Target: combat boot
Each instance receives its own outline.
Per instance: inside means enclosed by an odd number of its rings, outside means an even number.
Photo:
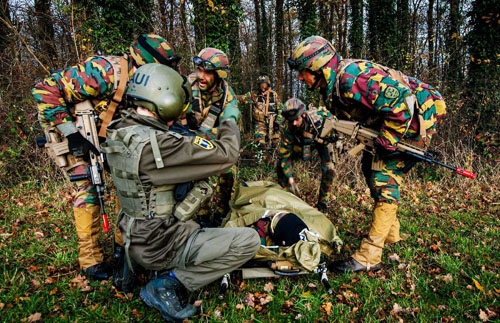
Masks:
[[[190,304],[184,305],[178,295],[178,293],[182,287],[181,283],[176,278],[164,275],[149,282],[145,287],[141,289],[140,296],[146,305],[155,308],[160,311],[164,319],[168,321],[181,321],[195,314],[197,308]]]
[[[78,237],[79,262],[86,275],[93,279],[99,279],[97,280],[108,279],[111,275],[111,271],[103,264],[104,258],[101,246],[100,247],[98,239],[100,231],[100,222],[101,216],[99,206],[93,205],[87,203],[85,208],[80,208],[74,207],[73,210],[75,221],[75,225]]]
[[[399,238],[399,222],[397,222],[396,216],[398,205],[395,203],[377,202],[373,212],[373,220],[370,231],[367,237],[363,239],[359,249],[354,253],[352,257],[356,262],[369,269],[371,267],[376,267],[381,261],[382,257],[382,253],[386,240],[390,238],[389,242],[396,242]]]
[[[121,246],[115,242],[114,245],[113,261],[114,265],[113,272],[113,286],[119,291],[126,293],[132,292],[136,282],[136,276],[130,267],[128,263],[125,258],[125,247]],[[133,261],[131,258],[131,262]]]
[[[98,264],[97,264],[90,267],[84,270],[85,275],[89,278],[96,280],[106,280],[110,278],[111,276],[111,271],[109,267],[103,262]]]
[[[348,258],[343,260],[339,260],[334,262],[329,266],[329,270],[335,272],[340,273],[355,272],[366,271],[370,271],[375,272],[381,269],[381,263],[371,266],[368,268],[364,266],[357,261],[351,257]]]
[[[323,202],[318,202],[316,206],[317,209],[321,212],[327,214],[328,212],[328,206]]]

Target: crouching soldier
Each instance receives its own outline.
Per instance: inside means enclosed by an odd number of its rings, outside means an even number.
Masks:
[[[229,169],[238,160],[240,141],[239,131],[236,123],[239,113],[237,109],[227,110],[220,119],[217,138],[212,140],[196,136],[187,136],[174,131],[173,124],[189,103],[191,98],[191,89],[187,80],[171,68],[158,64],[148,64],[135,71],[127,91],[127,97],[134,107],[123,112],[122,117],[111,124],[107,131],[107,141],[101,147],[106,153],[121,206],[118,222],[124,240],[128,264],[132,268],[132,260],[144,268],[158,272],[157,278],[149,282],[140,292],[141,298],[147,305],[158,309],[166,320],[181,320],[194,314],[196,310],[193,305],[184,305],[177,294],[183,288],[193,291],[210,283],[242,265],[254,256],[259,248],[259,236],[254,230],[247,228],[236,228],[232,229],[214,228],[201,229],[191,218],[195,216],[201,204],[212,192],[211,186],[201,180]]]
[[[446,112],[446,105],[440,93],[431,86],[417,79],[376,63],[360,59],[342,59],[330,42],[319,36],[310,36],[298,45],[288,60],[289,66],[299,72],[299,80],[303,81],[311,90],[318,89],[329,110],[336,113],[339,117],[359,122],[379,131],[379,135],[375,141],[376,151],[371,153],[365,151],[362,161],[362,169],[375,202],[372,225],[368,237],[363,240],[359,249],[350,257],[333,264],[332,269],[341,272],[374,271],[381,268],[382,251],[385,244],[398,242],[400,238],[400,224],[396,216],[400,195],[399,188],[403,181],[403,177],[414,163],[397,152],[398,142],[403,140],[417,146],[428,148],[432,136],[436,131],[437,122]]]
[[[334,172],[333,147],[332,143],[335,138],[331,137],[320,138],[321,130],[327,118],[333,118],[328,110],[321,108],[307,108],[301,100],[293,98],[286,101],[283,113],[283,117],[288,121],[283,128],[279,154],[280,159],[277,170],[279,183],[284,187],[288,187],[292,193],[298,195],[298,188],[293,176],[293,163],[295,159],[312,160],[311,152],[313,148],[317,150],[321,160],[321,169],[322,177],[318,200],[316,207],[322,212],[327,212]]]
[[[88,152],[98,153],[98,149],[81,134],[75,112],[79,112],[79,106],[85,107],[85,114],[98,114],[102,121],[95,124],[100,136],[104,137],[106,127],[115,115],[115,109],[119,108],[127,82],[135,69],[147,63],[160,63],[176,68],[180,58],[176,54],[174,49],[165,39],[153,34],[145,34],[140,36],[131,44],[129,53],[122,56],[93,56],[84,61],[48,77],[34,87],[32,91],[39,113],[39,120],[46,133],[47,144],[45,146],[65,173],[76,180],[77,191],[73,204],[73,212],[78,240],[79,265],[89,278],[101,280],[110,278],[111,271],[104,261],[103,249],[98,242],[101,212],[97,188],[87,176],[89,173]],[[115,237],[114,259],[120,261],[123,251],[121,237],[118,232]],[[115,283],[121,279],[115,273],[113,278]]]

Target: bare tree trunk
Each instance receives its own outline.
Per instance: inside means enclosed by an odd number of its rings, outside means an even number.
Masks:
[[[270,49],[269,43],[270,35],[269,37],[270,31],[266,10],[265,0],[260,0],[260,7],[261,15],[260,13],[261,23],[261,47],[259,48],[259,52],[262,56],[262,60],[264,64],[261,67],[261,72],[268,74],[271,72],[271,67],[269,63]]]
[[[446,49],[448,58],[448,64],[446,72],[448,82],[450,82],[452,86],[456,86],[461,80],[462,76],[460,62],[459,32],[461,19],[460,18],[460,0],[449,0],[449,26],[446,45]]]
[[[290,5],[288,1],[287,6],[287,16],[288,42],[287,40],[288,46],[288,52],[291,53],[293,49],[292,45],[294,41],[293,37],[292,22],[290,11]],[[293,94],[293,75],[294,77],[293,71],[291,71],[288,67],[288,84],[287,97],[291,97]]]
[[[57,53],[55,47],[54,31],[52,17],[50,8],[51,2],[50,0],[36,0],[34,5],[35,11],[35,16],[37,17],[38,27],[37,36],[39,40],[40,48],[40,59],[45,63],[51,67],[54,67],[57,59]]]
[[[9,36],[11,31],[9,29],[4,23],[0,22],[0,56],[4,56],[2,54],[5,49],[9,46]],[[10,22],[10,11],[9,4],[8,0],[1,0],[0,3],[0,17]]]
[[[176,31],[174,31],[174,26],[176,7],[176,1],[174,0],[169,0],[170,7],[169,16],[169,31],[170,35],[168,36],[174,36],[176,33]],[[160,2],[164,1],[165,0],[160,0]]]
[[[160,28],[162,36],[163,36],[167,35],[170,31],[167,27],[167,16],[166,18],[167,13],[165,0],[158,0],[160,15]]]
[[[276,3],[275,19],[276,37],[275,39],[276,43],[276,81],[275,88],[279,96],[282,97],[283,93],[282,85],[283,81],[283,66],[284,62],[283,49],[283,24],[284,20],[283,15],[283,0],[277,0]]]
[[[428,67],[430,71],[434,68],[434,18],[433,14],[434,4],[434,0],[429,0],[429,5],[427,13],[427,29],[428,51],[429,55],[428,60]]]

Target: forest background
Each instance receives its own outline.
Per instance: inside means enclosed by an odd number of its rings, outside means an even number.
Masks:
[[[136,319],[145,314],[137,298],[113,298],[126,304],[120,308],[94,293],[102,287],[91,285],[92,297],[80,288],[85,280],[73,282],[77,272],[74,233],[62,227],[72,228],[69,211],[71,187],[59,180],[60,175],[44,152],[35,146],[35,137],[42,135],[30,89],[51,71],[61,69],[94,54],[119,55],[127,51],[131,42],[141,33],[154,32],[168,39],[182,57],[181,72],[186,74],[193,70],[191,58],[206,46],[216,47],[228,53],[231,67],[230,82],[237,94],[256,88],[255,80],[260,73],[267,73],[283,102],[293,96],[314,100],[286,64],[286,59],[299,41],[310,35],[320,35],[330,40],[342,57],[370,59],[416,77],[436,87],[446,99],[448,115],[440,122],[433,149],[440,153],[439,160],[479,173],[475,181],[457,177],[446,170],[420,165],[410,175],[409,185],[403,192],[402,215],[412,216],[402,228],[415,234],[425,225],[426,233],[407,242],[414,251],[403,258],[404,249],[394,249],[402,257],[396,261],[409,265],[393,275],[394,280],[380,301],[366,306],[365,289],[379,288],[376,283],[358,279],[348,276],[337,281],[338,293],[333,300],[322,294],[299,306],[286,303],[294,292],[300,298],[311,289],[304,281],[300,290],[276,289],[272,295],[282,303],[269,306],[238,308],[242,297],[261,287],[241,287],[228,302],[209,302],[201,317],[248,318],[252,315],[284,315],[288,318],[310,315],[314,318],[332,315],[353,319],[370,315],[380,318],[390,315],[400,317],[423,314],[432,318],[493,319],[498,311],[499,228],[500,200],[500,0],[207,0],[145,0],[56,0],[12,1],[0,0],[0,191],[2,204],[0,238],[2,269],[0,312],[10,309],[8,318],[15,320],[40,312],[45,316],[88,319],[125,318],[133,311]],[[371,203],[359,169],[359,160],[343,157],[338,165],[335,183],[336,195],[330,215],[347,241],[346,256],[368,224]],[[317,166],[298,165],[305,198],[313,204],[319,181]],[[245,179],[274,179],[270,165],[251,168],[242,166],[239,177]],[[92,315],[54,301],[62,295],[77,302],[99,306]],[[461,296],[461,311],[455,312],[446,297],[451,294],[454,298]],[[444,284],[449,288],[424,305],[419,302],[436,294],[435,287]],[[410,266],[417,261],[418,282],[411,282]],[[444,219],[452,225],[433,232],[428,224],[441,224]],[[401,297],[408,306],[397,308],[391,297]],[[47,265],[54,261],[64,268],[65,275]],[[428,259],[430,265],[422,267],[417,260]],[[248,118],[249,106],[243,106],[243,118]],[[457,257],[457,263],[439,257]],[[320,305],[311,311],[307,308],[316,302]],[[455,234],[461,242],[449,241]],[[251,130],[246,121],[245,134]],[[50,277],[61,277],[51,283]]]

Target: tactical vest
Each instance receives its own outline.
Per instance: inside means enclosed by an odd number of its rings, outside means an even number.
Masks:
[[[269,118],[269,114],[276,114],[277,110],[276,105],[277,105],[275,92],[271,90],[268,90],[266,95],[261,94],[257,95],[257,101],[255,104],[253,114],[254,120],[258,122],[265,122]]]
[[[192,84],[192,89],[193,93],[197,93],[193,97],[192,106],[192,110],[199,125],[199,130],[205,136],[210,133],[217,123],[218,119],[222,112],[227,101],[228,85],[226,81],[222,80],[223,84],[223,94],[222,99],[212,103],[210,106],[206,107],[203,104],[201,96],[201,91],[198,84],[198,82],[196,79]],[[208,139],[214,139],[213,137]]]
[[[314,141],[320,144],[329,144],[328,138],[322,138],[321,136],[324,125],[327,118],[326,116],[322,118],[317,112],[317,109],[307,109],[306,112],[306,121],[309,126],[308,129],[305,129],[302,134],[304,137]]]
[[[108,129],[107,134],[107,141],[101,145],[102,149],[106,154],[116,190],[123,212],[131,217],[139,219],[149,219],[155,217],[168,217],[172,215],[175,204],[177,203],[174,197],[174,191],[175,185],[168,185],[158,186],[150,185],[146,186],[140,181],[139,169],[142,152],[145,146],[150,143],[152,148],[153,153],[157,168],[163,168],[164,166],[157,140],[157,130],[145,125],[138,125],[122,128],[117,130],[113,129]],[[176,133],[169,131],[173,136],[179,137],[183,137]]]

